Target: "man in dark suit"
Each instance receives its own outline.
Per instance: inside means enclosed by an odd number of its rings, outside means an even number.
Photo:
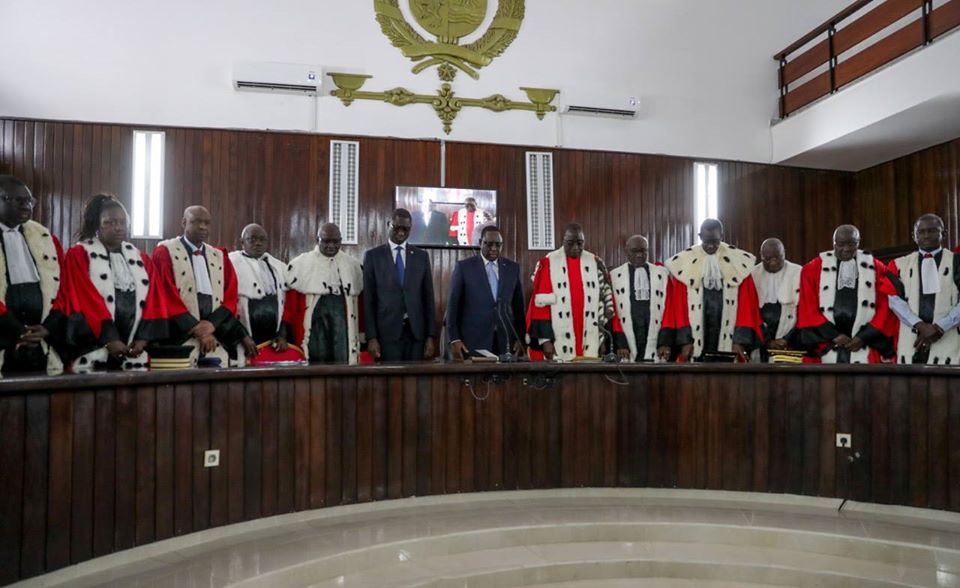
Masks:
[[[447,324],[450,340],[451,356],[459,361],[482,348],[499,356],[510,351],[517,355],[523,354],[523,346],[518,334],[525,332],[525,308],[519,264],[500,256],[503,243],[502,235],[496,226],[485,227],[480,237],[481,247],[479,255],[460,261],[456,264],[451,285],[447,309]]]
[[[363,263],[363,287],[366,335],[369,355],[383,361],[416,361],[432,357],[434,353],[435,309],[431,264],[427,252],[406,243],[412,226],[411,213],[405,209],[395,209],[391,218],[388,243],[369,250],[365,253]]]
[[[449,224],[447,216],[443,213],[436,209],[436,203],[431,200],[429,203],[429,210],[426,217],[423,213],[417,213],[414,217],[410,240],[415,243],[426,245],[445,245],[456,244],[455,239],[448,238]]]

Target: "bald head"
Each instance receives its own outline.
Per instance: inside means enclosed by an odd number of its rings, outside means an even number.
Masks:
[[[633,267],[641,267],[647,263],[649,246],[648,239],[640,234],[629,237],[625,244],[625,249],[628,261]]]
[[[761,262],[765,270],[769,273],[776,273],[782,270],[785,260],[785,248],[781,240],[774,238],[768,238],[761,244],[760,251]]]
[[[186,239],[196,246],[206,242],[208,238],[212,221],[212,217],[208,210],[202,206],[196,205],[185,208],[183,216],[182,225]]]
[[[266,252],[268,239],[266,230],[259,224],[253,223],[245,226],[241,233],[241,246],[245,254],[252,257],[259,258]]]
[[[860,245],[860,233],[858,228],[853,225],[845,224],[837,227],[834,232],[833,237],[834,251],[839,261],[847,261],[855,258]]]
[[[328,222],[323,224],[318,231],[318,244],[321,254],[327,257],[332,257],[336,256],[340,249],[342,241],[341,233],[337,224]]]

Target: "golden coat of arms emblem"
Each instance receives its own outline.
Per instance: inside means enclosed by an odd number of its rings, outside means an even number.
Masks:
[[[489,26],[481,36],[469,44],[461,45],[460,40],[477,32],[486,19],[489,5],[488,0],[405,0],[410,13],[421,28],[435,38],[431,41],[425,38],[408,22],[399,4],[400,0],[374,0],[377,21],[390,42],[415,63],[414,74],[437,65],[440,78],[445,81],[452,81],[458,69],[476,80],[479,76],[478,69],[488,65],[506,50],[516,37],[524,17],[524,0],[498,0],[497,9]]]

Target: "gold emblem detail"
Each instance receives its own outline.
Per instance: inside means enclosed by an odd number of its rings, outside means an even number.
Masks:
[[[489,64],[506,50],[516,37],[522,23],[525,9],[524,0],[499,0],[496,13],[490,26],[480,38],[467,45],[459,45],[460,39],[477,31],[486,17],[488,0],[406,0],[414,18],[421,27],[435,37],[436,41],[429,41],[419,34],[405,18],[399,6],[399,0],[374,0],[376,17],[381,29],[395,47],[417,64],[411,70],[416,73],[437,65],[440,78],[445,81],[453,81],[457,68],[476,80],[479,76],[477,70]]]

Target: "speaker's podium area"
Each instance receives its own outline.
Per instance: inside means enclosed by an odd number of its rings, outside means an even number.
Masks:
[[[141,587],[509,587],[960,586],[960,76],[960,0],[679,0],[669,3],[496,0],[234,3],[90,6],[56,0],[8,6],[10,58],[0,61],[0,446],[0,586]]]

